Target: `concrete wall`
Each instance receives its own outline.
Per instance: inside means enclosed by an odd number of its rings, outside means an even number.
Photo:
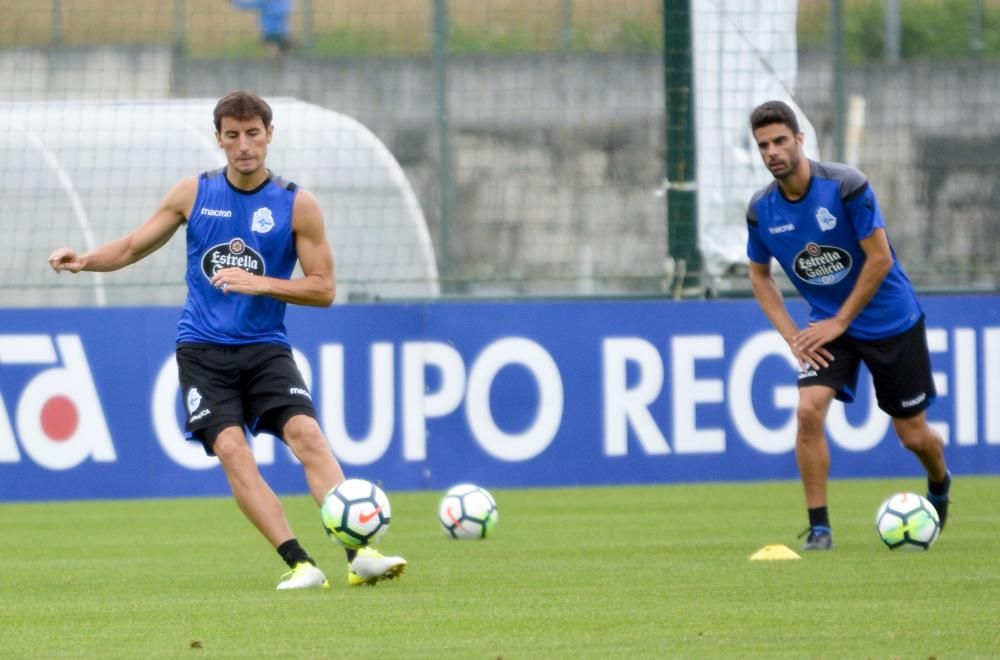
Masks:
[[[449,275],[458,282],[455,292],[544,293],[656,292],[663,288],[666,241],[663,198],[657,195],[663,173],[663,78],[659,54],[456,57],[448,71],[456,189],[450,232]],[[1000,208],[1000,112],[1000,66],[961,63],[864,68],[848,71],[847,92],[864,99],[866,108],[857,164],[876,186],[896,250],[919,284],[995,287],[1000,255],[996,209]],[[414,185],[441,251],[435,89],[431,62],[425,58],[378,58],[321,60],[293,57],[254,61],[173,60],[168,50],[93,50],[70,53],[0,52],[0,98],[116,98],[217,97],[230,89],[251,88],[267,96],[292,96],[343,112],[365,123],[390,147]],[[805,53],[800,62],[797,98],[821,136],[821,153],[829,157],[832,121],[829,65]]]
[[[889,226],[890,237],[914,280],[929,286],[967,286],[995,289],[1000,281],[1000,143],[1000,68],[992,61],[939,64],[877,65],[847,71],[846,92],[865,100],[866,110],[858,164],[875,186]],[[820,134],[827,136],[822,151],[832,153],[831,77],[823,59],[804,56],[798,94],[804,108],[808,108]]]
[[[440,218],[439,157],[436,96],[432,65],[428,59],[374,58],[351,60],[276,59],[252,67],[240,62],[186,61],[177,66],[172,93],[181,96],[217,96],[221,90],[245,87],[272,94],[291,95],[346,113],[369,126],[392,149],[416,189],[437,242],[443,272],[457,280],[451,291],[462,293],[581,293],[658,290],[662,284],[666,237],[662,199],[654,195],[662,178],[662,84],[656,84],[661,70],[656,60],[646,56],[596,56],[457,58],[448,73],[455,189],[448,239],[451,247],[445,264]]]

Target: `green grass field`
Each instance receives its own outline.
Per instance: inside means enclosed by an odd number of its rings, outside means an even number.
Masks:
[[[305,496],[284,498],[299,537],[331,578],[332,589],[279,593],[273,589],[285,566],[226,498],[0,505],[0,657],[189,658],[428,658],[793,657],[944,658],[1000,657],[1000,478],[959,478],[954,488],[952,514],[946,532],[928,553],[889,552],[874,535],[873,516],[879,502],[896,490],[922,490],[920,479],[833,481],[831,494],[836,550],[791,561],[748,561],[762,545],[780,543],[797,550],[796,533],[806,526],[799,485],[791,482],[540,490],[493,490],[502,513],[495,537],[483,542],[446,539],[436,523],[437,492],[392,493],[393,521],[382,550],[407,557],[411,566],[402,580],[348,590],[342,551],[324,538],[315,508]]]

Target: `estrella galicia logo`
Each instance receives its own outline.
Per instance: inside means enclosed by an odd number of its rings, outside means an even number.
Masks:
[[[203,256],[201,262],[203,273],[209,280],[221,269],[232,267],[238,267],[256,275],[263,275],[265,270],[263,257],[240,238],[234,238],[228,242],[216,245],[206,251]]]
[[[810,284],[825,286],[834,284],[844,279],[852,269],[852,257],[847,251],[835,246],[821,246],[815,243],[808,243],[805,248],[794,257],[793,264],[795,274],[802,280]]]
[[[251,227],[252,231],[259,233],[267,233],[274,227],[275,223],[271,210],[265,206],[256,210],[253,215]]]
[[[815,216],[820,227],[824,231],[828,231],[834,229],[837,223],[837,219],[826,207],[820,207],[816,212]]]

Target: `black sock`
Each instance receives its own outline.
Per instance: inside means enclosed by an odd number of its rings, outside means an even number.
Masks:
[[[947,471],[944,480],[937,482],[933,481],[928,478],[928,490],[931,495],[938,496],[947,496],[949,492],[951,483],[951,475]]]
[[[811,528],[819,526],[830,528],[828,509],[825,505],[821,507],[811,508],[808,509],[809,524]]]
[[[315,565],[315,561],[310,557],[294,537],[284,542],[277,548],[277,552],[290,568],[294,568],[298,563],[305,562]]]
[[[346,552],[348,563],[351,563],[357,555],[358,550],[354,549],[346,549]]]

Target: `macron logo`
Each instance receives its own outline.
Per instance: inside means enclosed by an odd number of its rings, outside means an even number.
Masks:
[[[219,217],[230,218],[233,214],[231,210],[220,210],[216,209],[202,208],[199,214],[203,216],[215,217]]]

